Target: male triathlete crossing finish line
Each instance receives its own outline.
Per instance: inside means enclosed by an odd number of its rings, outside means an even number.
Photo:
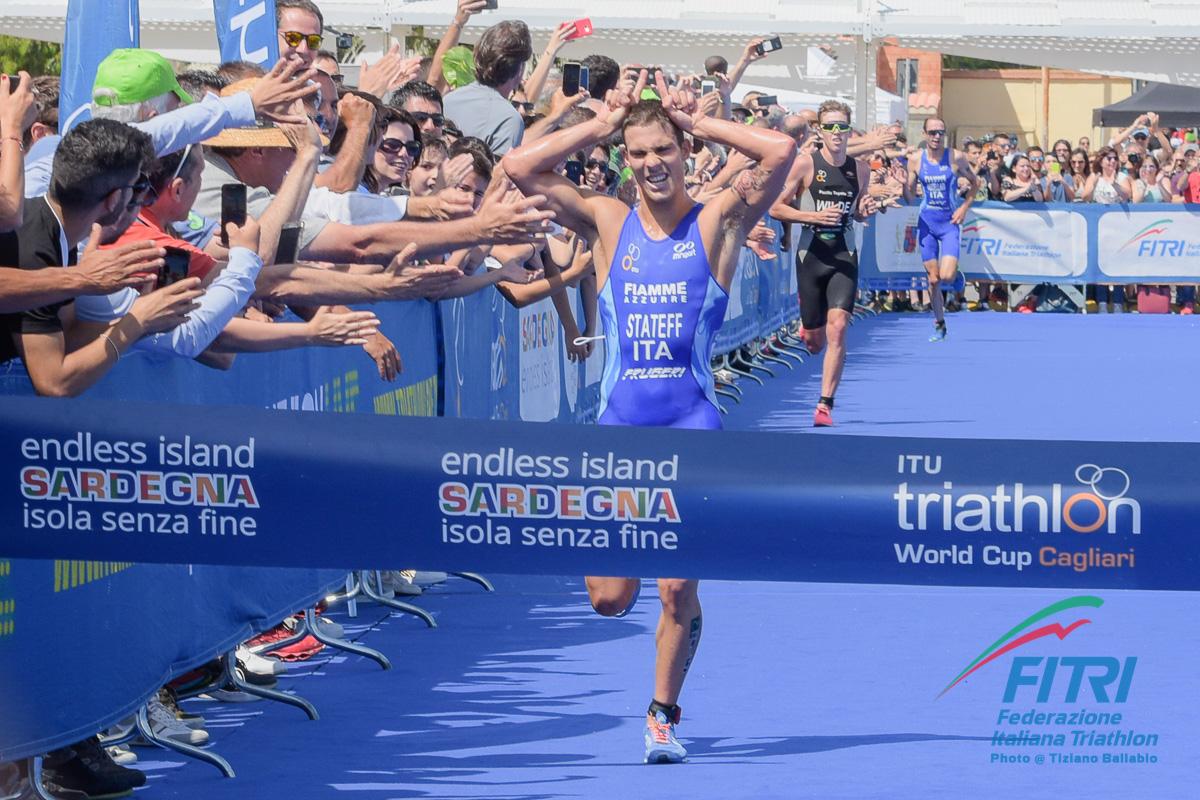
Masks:
[[[628,80],[606,96],[606,110],[593,120],[558,132],[507,154],[502,168],[526,195],[546,195],[559,223],[594,242],[602,324],[607,346],[602,388],[601,424],[657,426],[715,429],[722,427],[713,392],[711,353],[745,238],[782,189],[795,152],[794,140],[782,133],[709,117],[699,110],[691,89],[668,90],[661,71],[655,77],[660,100],[640,100],[648,78],[643,69],[636,84]],[[653,698],[646,717],[646,763],[680,762],[687,754],[675,737],[680,691],[700,639],[702,623],[697,580],[659,579],[661,614],[656,635],[657,652]],[[555,173],[555,168],[572,154],[611,139],[621,131],[641,202],[632,210],[620,201],[577,186]],[[736,149],[758,163],[708,204],[696,204],[684,190],[687,135]],[[604,616],[620,616],[634,605],[640,584],[639,579],[589,577],[586,584],[593,607]],[[654,294],[656,303],[643,302]]]

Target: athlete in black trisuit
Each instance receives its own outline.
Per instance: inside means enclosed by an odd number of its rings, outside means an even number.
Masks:
[[[814,414],[814,427],[832,426],[831,414],[845,359],[845,331],[850,321],[857,291],[858,269],[851,228],[852,219],[863,220],[878,209],[877,201],[866,192],[871,170],[864,160],[846,157],[850,129],[850,109],[840,101],[828,100],[818,109],[818,126],[822,146],[810,155],[800,155],[794,162],[781,197],[772,208],[771,215],[780,221],[803,224],[796,260],[803,338],[810,353],[817,354],[828,344],[824,360],[821,395]]]

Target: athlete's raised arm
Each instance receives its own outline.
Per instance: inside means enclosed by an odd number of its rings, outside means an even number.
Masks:
[[[622,216],[629,210],[619,201],[574,184],[555,172],[557,166],[577,151],[589,151],[596,145],[607,141],[617,133],[647,81],[647,72],[643,70],[637,83],[627,80],[608,92],[605,99],[606,110],[591,120],[553,133],[509,152],[502,160],[502,169],[525,195],[544,195],[547,199],[547,207],[555,212],[558,223],[588,238],[594,238],[598,228],[597,217],[607,206],[613,214]]]

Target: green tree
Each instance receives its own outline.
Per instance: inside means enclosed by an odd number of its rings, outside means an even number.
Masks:
[[[4,35],[0,35],[0,71],[11,74],[23,68],[33,76],[48,75],[58,75],[61,71],[61,46],[54,43],[26,39]]]

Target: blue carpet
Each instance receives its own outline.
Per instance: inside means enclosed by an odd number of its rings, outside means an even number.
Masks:
[[[190,701],[185,705],[208,716],[213,747],[231,760],[239,777],[225,781],[212,769],[162,751],[140,750],[151,779],[141,796],[166,798],[331,797],[394,798],[821,798],[1194,798],[1200,712],[1194,663],[1200,651],[1191,623],[1200,611],[1200,598],[1184,593],[1104,592],[1102,606],[1054,616],[1061,624],[1089,620],[1065,638],[1047,637],[1021,648],[1020,656],[1114,659],[1129,679],[1125,702],[1099,702],[1089,676],[1069,703],[1070,667],[1060,666],[1045,703],[1037,702],[1036,687],[1022,687],[1013,702],[1002,701],[1014,656],[990,662],[939,698],[941,690],[990,644],[1030,615],[1072,593],[1058,591],[714,582],[704,584],[705,637],[684,694],[680,735],[691,751],[690,763],[677,768],[640,765],[642,716],[650,694],[657,598],[650,582],[629,618],[601,620],[590,612],[580,578],[499,577],[494,596],[458,579],[430,590],[416,601],[437,616],[439,630],[365,604],[356,620],[333,614],[360,641],[386,652],[397,666],[389,673],[358,657],[324,656],[293,668],[280,683],[315,702],[323,718],[309,723],[298,710],[267,702],[233,705]],[[1194,321],[1176,318],[963,314],[951,317],[951,339],[928,344],[928,320],[897,315],[864,321],[850,331],[851,356],[832,434],[1158,440],[1196,440]],[[728,428],[810,432],[819,358],[748,392],[728,418]],[[1120,712],[1122,724],[997,725],[1000,711]],[[1117,731],[1158,737],[1153,745],[1075,745],[1073,731]],[[1000,745],[995,735],[1064,732],[1064,745]],[[1103,763],[1104,754],[1154,756],[1155,763]],[[1063,755],[1097,758],[1097,763],[1058,763]]]

